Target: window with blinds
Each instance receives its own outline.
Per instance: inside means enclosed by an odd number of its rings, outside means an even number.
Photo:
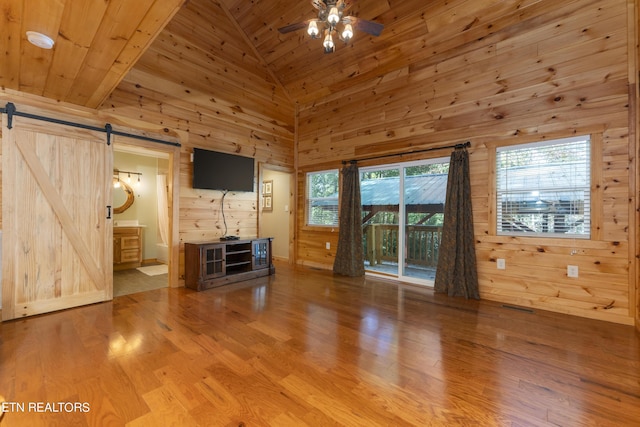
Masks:
[[[307,184],[306,203],[307,225],[322,226],[338,226],[339,179],[338,170],[323,171],[307,173]]]
[[[515,235],[584,238],[590,238],[590,138],[586,136],[498,148],[496,153],[497,197],[497,231],[499,235]]]

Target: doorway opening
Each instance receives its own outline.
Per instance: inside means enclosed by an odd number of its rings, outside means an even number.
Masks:
[[[272,248],[272,256],[274,260],[287,262],[291,264],[294,260],[293,238],[294,234],[294,220],[293,207],[295,202],[294,195],[294,174],[292,170],[272,165],[261,164],[259,174],[259,203],[260,213],[258,225],[258,237],[273,237]]]
[[[114,174],[113,179],[114,192],[113,203],[114,208],[113,221],[113,297],[168,287],[170,283],[169,268],[170,264],[171,244],[169,200],[169,183],[171,178],[170,153],[129,144],[121,140],[114,144],[113,159]],[[123,204],[123,199],[128,200]]]

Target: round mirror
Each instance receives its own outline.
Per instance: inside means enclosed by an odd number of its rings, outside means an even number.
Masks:
[[[119,181],[120,185],[119,187],[113,189],[113,213],[118,214],[123,213],[127,209],[134,203],[135,199],[134,191],[130,185],[123,181]]]

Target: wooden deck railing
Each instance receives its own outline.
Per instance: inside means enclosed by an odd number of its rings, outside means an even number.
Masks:
[[[406,264],[411,265],[430,267],[436,267],[442,232],[442,227],[436,226],[411,225],[406,227],[407,235],[405,239],[406,251]],[[371,266],[382,263],[383,261],[398,262],[398,225],[388,224],[370,224],[364,226],[363,231],[365,259]]]

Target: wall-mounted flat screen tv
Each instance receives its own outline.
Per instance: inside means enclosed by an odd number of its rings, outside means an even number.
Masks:
[[[253,158],[207,150],[194,148],[193,161],[193,188],[219,190],[223,191],[254,192],[254,160]]]

